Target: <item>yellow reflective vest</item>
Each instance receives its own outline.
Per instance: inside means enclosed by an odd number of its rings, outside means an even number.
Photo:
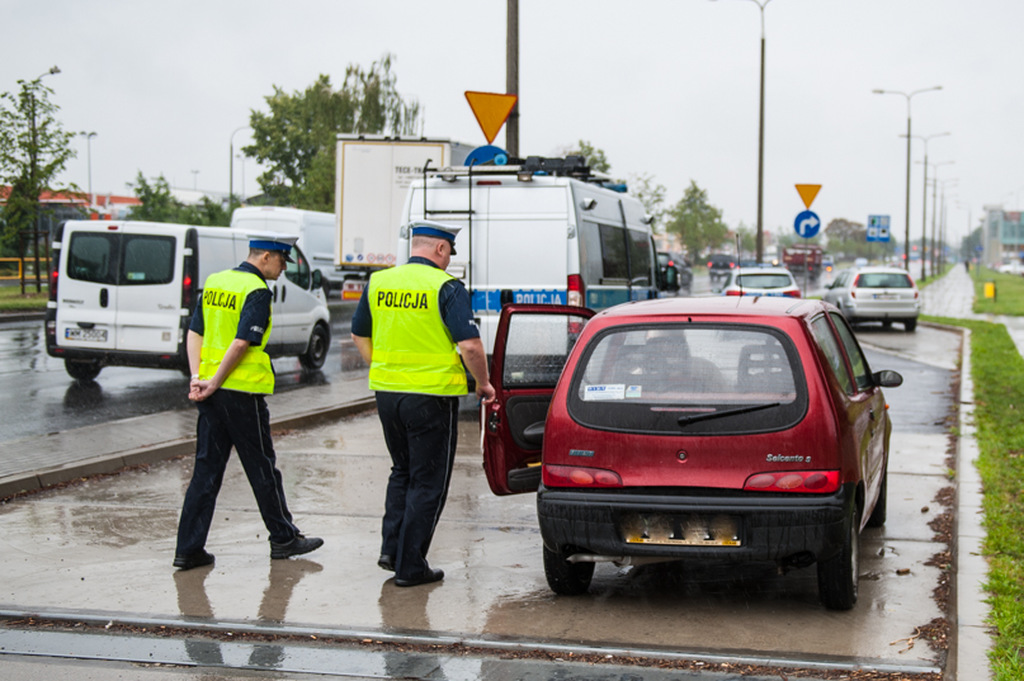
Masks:
[[[267,283],[256,274],[235,270],[227,270],[210,275],[205,282],[202,301],[203,309],[204,331],[199,374],[201,380],[206,380],[214,376],[228,348],[237,336],[241,311],[246,298],[253,291],[269,288]],[[221,387],[225,389],[254,393],[272,394],[274,389],[274,374],[265,347],[272,328],[272,314],[259,345],[251,345]]]
[[[410,263],[401,266],[377,272],[371,276],[367,293],[372,320],[372,359],[369,374],[369,386],[371,390],[439,395],[463,395],[467,393],[467,378],[456,345],[443,321],[439,307],[439,293],[443,284],[453,278],[441,269],[426,264]]]

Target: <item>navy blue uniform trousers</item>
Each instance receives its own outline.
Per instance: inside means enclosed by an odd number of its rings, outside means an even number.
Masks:
[[[376,401],[386,443],[392,459],[392,467],[388,482],[382,528],[382,552],[395,558],[396,579],[415,579],[427,573],[429,566],[426,557],[438,521],[445,504],[453,467],[457,440],[458,397],[388,392],[376,392]]]
[[[176,555],[189,555],[202,550],[206,542],[225,470],[232,447],[236,450],[253,492],[271,542],[288,543],[299,534],[286,503],[281,474],[276,465],[276,458],[270,433],[269,412],[263,395],[220,389],[207,399],[196,404],[199,413],[197,425],[197,450],[192,478],[186,493],[178,528]]]

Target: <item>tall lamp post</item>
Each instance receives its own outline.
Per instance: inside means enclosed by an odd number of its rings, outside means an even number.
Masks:
[[[38,134],[36,120],[36,103],[35,92],[34,88],[29,90],[31,115],[30,126],[31,141],[30,158],[30,184],[33,192],[36,191],[38,160]],[[41,230],[41,213],[39,205],[39,198],[37,193],[35,209],[35,234],[33,240],[33,244],[36,278],[36,291],[40,293],[41,289],[39,253],[38,241]],[[62,71],[55,65],[32,81],[32,85],[38,84],[46,75],[56,75]],[[24,283],[21,291],[24,293]]]
[[[924,141],[924,163],[923,203],[922,220],[922,250],[927,238],[927,202],[928,180],[928,141],[933,138],[950,135],[952,133],[946,132],[925,136],[921,136],[915,135],[914,138]],[[922,255],[922,271],[921,278],[923,282],[927,277],[927,273],[925,269],[923,254]],[[932,275],[935,276],[934,266],[932,269]]]
[[[230,135],[229,148],[230,160],[229,167],[229,183],[228,206],[230,212],[232,204],[234,193],[233,177],[234,159],[234,149],[233,140],[236,133],[242,130],[248,129],[251,127],[247,125],[236,128]],[[244,180],[243,182],[243,194],[244,192]]]
[[[95,203],[95,201],[92,187],[91,166],[91,139],[97,136],[97,132],[82,132],[78,135],[86,137],[87,143],[87,160],[89,207],[90,213]]]
[[[906,134],[907,140],[906,183],[905,214],[905,269],[910,270],[910,187],[911,165],[911,144],[912,140],[911,123],[911,101],[913,96],[926,92],[941,90],[943,86],[934,86],[934,87],[908,92],[877,89],[873,90],[873,94],[897,94],[905,97],[907,104],[907,130]]]
[[[756,248],[756,260],[758,264],[763,263],[764,243],[763,216],[764,142],[765,102],[765,68],[766,40],[764,10],[766,6],[771,0],[749,0],[757,5],[760,11],[761,23],[760,64],[759,130],[758,157],[758,182]]]

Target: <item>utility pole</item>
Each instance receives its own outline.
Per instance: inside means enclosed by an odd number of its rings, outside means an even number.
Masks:
[[[507,0],[507,30],[506,53],[506,93],[518,96],[519,28],[518,0]],[[511,158],[519,158],[519,116],[517,100],[506,122],[506,150]]]

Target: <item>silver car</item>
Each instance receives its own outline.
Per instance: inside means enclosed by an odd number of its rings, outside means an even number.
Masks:
[[[826,288],[823,299],[837,306],[851,324],[878,320],[887,328],[894,320],[902,323],[906,331],[911,332],[915,330],[921,306],[920,294],[912,279],[905,270],[891,267],[871,266],[844,270],[838,274],[834,282]]]

